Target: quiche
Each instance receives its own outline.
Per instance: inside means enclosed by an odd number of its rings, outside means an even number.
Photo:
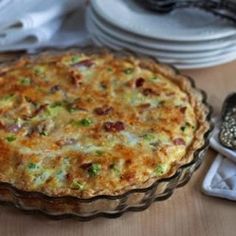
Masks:
[[[204,135],[209,128],[209,124],[206,120],[206,108],[203,104],[202,99],[185,77],[174,73],[167,67],[159,64],[148,58],[142,58],[129,54],[120,54],[105,50],[91,51],[73,50],[55,54],[46,53],[35,57],[25,57],[10,65],[1,68],[0,73],[0,181],[10,184],[20,190],[38,192],[51,196],[73,196],[81,198],[88,198],[100,195],[117,195],[134,188],[141,188],[154,182],[158,179],[173,175],[180,166],[193,160],[193,152],[204,144]]]

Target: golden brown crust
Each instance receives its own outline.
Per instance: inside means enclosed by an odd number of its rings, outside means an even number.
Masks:
[[[103,194],[114,195],[123,193],[133,188],[140,188],[148,186],[157,179],[173,175],[180,166],[189,162],[193,159],[194,152],[202,146],[204,141],[204,135],[210,127],[206,119],[209,110],[203,103],[203,95],[194,88],[186,77],[177,73],[171,67],[157,63],[149,58],[139,58],[128,55],[121,54],[117,56],[109,52],[101,50],[95,53],[92,49],[90,53],[85,52],[77,63],[89,69],[93,64],[100,63],[104,58],[112,63],[110,67],[119,72],[119,76],[124,80],[125,84],[117,88],[116,92],[120,95],[127,91],[141,91],[144,103],[136,104],[137,108],[132,111],[129,105],[130,112],[123,113],[126,108],[115,100],[108,104],[106,100],[111,100],[111,92],[105,93],[93,91],[97,99],[92,106],[82,99],[73,99],[73,107],[69,107],[84,112],[90,111],[90,117],[97,121],[95,125],[85,131],[84,128],[79,127],[79,132],[92,133],[89,137],[90,142],[104,139],[104,134],[110,134],[116,138],[121,139],[121,143],[116,143],[113,149],[113,154],[109,152],[96,155],[89,153],[90,157],[81,151],[65,152],[62,147],[69,145],[74,145],[75,140],[71,139],[55,140],[55,136],[44,137],[38,134],[26,134],[21,130],[16,132],[19,137],[23,137],[17,147],[38,148],[45,138],[50,144],[50,150],[59,153],[57,158],[49,161],[44,166],[44,172],[49,172],[47,177],[40,177],[48,179],[40,185],[36,173],[28,173],[25,169],[30,163],[32,168],[41,160],[33,151],[28,154],[20,152],[15,153],[14,144],[7,144],[5,140],[0,142],[0,166],[4,166],[4,170],[0,176],[0,180],[9,182],[23,190],[32,191],[39,191],[54,196],[74,195],[86,198]],[[190,140],[179,132],[177,133],[181,138],[175,137],[175,133],[170,133],[171,141],[173,146],[184,145],[184,150],[178,147],[173,151],[164,145],[164,149],[157,152],[158,157],[154,160],[155,154],[151,155],[149,143],[141,145],[142,149],[133,148],[123,144],[125,139],[121,138],[120,134],[124,131],[130,135],[132,124],[136,129],[133,134],[138,134],[138,127],[143,131],[145,127],[152,128],[149,124],[144,123],[137,125],[137,110],[141,115],[146,109],[150,109],[150,105],[147,101],[152,102],[153,98],[164,96],[150,87],[151,83],[146,77],[140,79],[139,73],[143,76],[156,74],[166,83],[162,90],[175,99],[182,96],[187,107],[176,107],[174,111],[179,112],[177,116],[172,111],[173,125],[188,119],[196,126],[194,131],[188,131]],[[82,53],[76,51],[69,51],[61,55],[45,54],[35,58],[23,58],[14,65],[3,67],[0,72],[3,85],[5,76],[12,75],[19,69],[24,76],[33,76],[32,81],[44,89],[49,89],[48,83],[52,85],[51,89],[57,91],[58,89],[53,82],[37,82],[40,75],[32,75],[32,66],[43,64],[57,66],[57,70],[49,72],[52,77],[56,74],[62,78],[68,77],[69,81],[62,81],[61,86],[69,92],[76,88],[85,90],[80,94],[85,96],[91,92],[92,85],[84,86],[80,83],[84,79],[79,70],[75,70],[71,65],[67,66],[67,59]],[[30,86],[26,89],[12,82],[10,88],[5,84],[1,89],[2,93],[12,91],[23,95],[33,103],[40,103],[35,108],[23,107],[21,111],[17,111],[18,118],[26,118],[30,121],[49,106],[42,97],[41,91],[36,91],[35,87]],[[60,152],[64,155],[69,153],[73,165],[69,167],[70,173],[65,169],[59,171],[66,172],[66,184],[60,187],[51,170],[51,166],[58,167],[67,165]],[[120,74],[123,67],[122,61],[134,68],[139,68],[135,75],[135,82]],[[54,119],[48,123],[48,118],[39,120],[41,126],[37,126],[38,133],[46,131],[39,127],[50,127],[47,132],[51,132],[50,128]],[[83,115],[74,115],[68,114],[63,110],[59,114],[66,117],[70,116],[74,118],[83,117],[84,126],[90,125]],[[102,88],[111,89],[113,85],[106,79],[99,78]],[[163,173],[154,175],[158,165],[167,163],[169,165]],[[140,161],[134,161],[138,154],[144,166],[150,168],[148,173],[142,170]],[[180,151],[185,154],[172,161],[165,159],[177,156],[176,151]],[[168,106],[160,108],[166,119],[167,113],[171,110]],[[75,129],[68,125],[62,132],[73,133]],[[154,108],[147,113],[152,118],[157,112]],[[186,109],[188,113],[194,112],[194,117],[182,115]],[[124,169],[117,169],[122,161],[126,162]],[[7,111],[3,106],[0,118],[4,117]],[[123,172],[117,177],[111,178],[116,171]],[[50,95],[51,102],[59,98],[55,95]],[[141,88],[143,80],[148,84],[147,88]],[[101,168],[107,177],[97,173]],[[162,126],[162,130],[168,135],[169,130]],[[181,89],[177,94],[172,94],[174,89]],[[24,66],[31,66],[29,70],[22,70]],[[113,174],[108,171],[108,167],[115,170]],[[154,88],[160,88],[159,85],[153,84]],[[109,116],[109,119],[104,119],[104,114]],[[161,149],[163,143],[158,139]],[[14,178],[8,178],[15,172]],[[86,180],[87,189],[83,186]],[[93,162],[100,165],[92,166]],[[67,103],[62,107],[67,109]],[[42,176],[43,172],[36,172]],[[105,73],[103,69],[98,72]],[[164,152],[163,157],[158,156]],[[108,78],[106,73],[103,78]],[[150,154],[145,157],[145,152]],[[149,100],[145,98],[153,96]],[[136,174],[140,170],[141,175]],[[79,124],[76,119],[75,125]],[[37,179],[31,180],[32,176]],[[8,133],[2,131],[4,135]],[[16,100],[21,104],[23,102]],[[171,152],[169,156],[167,151]],[[48,165],[50,168],[45,169]]]

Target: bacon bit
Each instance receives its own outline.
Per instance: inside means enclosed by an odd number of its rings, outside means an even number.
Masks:
[[[72,77],[72,82],[76,87],[80,85],[81,83],[82,78],[80,74],[75,72],[76,71],[70,71],[71,79]]]
[[[30,103],[34,106],[36,106],[37,105],[35,101],[34,101],[29,97],[25,96],[24,98],[23,96],[23,103],[24,101],[24,100],[29,103]]]
[[[106,89],[107,89],[108,86],[106,81],[101,81],[100,84],[101,88]]]
[[[69,173],[67,174],[65,175],[67,176],[65,176],[67,180],[71,180],[72,179],[72,175]]]
[[[144,103],[146,104],[142,104],[138,105],[138,108],[143,110],[147,109],[152,105],[149,103]]]
[[[3,124],[1,120],[0,123],[0,129],[5,129],[5,127],[4,122]]]
[[[186,144],[184,140],[181,138],[177,138],[173,140],[173,143],[176,145],[185,145]]]
[[[170,92],[166,93],[167,96],[171,96],[175,95],[175,92]]]
[[[185,112],[187,108],[188,107],[181,107],[180,110],[181,113],[185,113]]]
[[[94,113],[98,115],[106,115],[113,111],[113,108],[108,106],[102,106],[104,107],[99,107],[94,109]]]
[[[143,94],[144,96],[153,95],[157,95],[157,93],[150,88],[147,88],[143,89]]]
[[[94,66],[94,62],[90,61],[92,60],[87,59],[82,61],[81,61],[77,63],[73,64],[73,66],[78,67],[85,66],[83,67],[88,67],[88,68],[92,66],[93,64]]]
[[[47,136],[49,132],[50,132],[54,129],[55,125],[56,124],[52,121],[54,120],[48,119],[43,121],[42,121],[38,124],[35,126],[35,130],[38,134],[42,135],[46,135]]]
[[[92,163],[85,163],[79,166],[81,167],[81,168],[85,170],[88,170],[92,165]]]
[[[110,132],[117,132],[121,131],[125,129],[123,122],[119,121],[115,122],[105,122],[103,125],[103,129],[104,127],[105,131]]]
[[[121,177],[122,180],[130,181],[135,177],[135,173],[133,172],[126,172],[128,173],[124,173]]]
[[[51,93],[55,93],[61,89],[62,88],[58,85],[54,85],[56,86],[51,87],[50,91]]]
[[[142,87],[145,81],[142,77],[141,77],[137,79],[135,83],[136,87]]]
[[[128,165],[132,164],[132,160],[131,159],[127,159],[125,162],[126,165]]]
[[[13,125],[10,125],[6,127],[8,129],[6,130],[10,132],[17,133],[21,128],[22,127],[16,124],[11,124]]]
[[[42,104],[44,105],[40,105],[39,108],[37,108],[34,112],[32,116],[33,117],[37,115],[42,112],[47,108],[48,104]]]
[[[76,143],[78,141],[76,139],[72,138],[68,139],[64,139],[56,141],[56,144],[61,147],[62,146],[72,145]]]
[[[150,69],[150,65],[146,62],[140,62],[139,64],[140,68],[145,69]]]

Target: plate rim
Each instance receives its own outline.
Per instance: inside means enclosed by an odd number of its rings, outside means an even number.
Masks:
[[[236,35],[236,29],[232,29],[224,32],[220,32],[212,34],[208,34],[191,36],[191,35],[186,38],[186,34],[185,36],[179,35],[177,37],[176,33],[175,35],[157,35],[153,33],[150,34],[151,31],[149,31],[149,37],[155,39],[160,39],[173,41],[198,41],[216,39],[227,37],[231,36]],[[105,12],[103,7],[102,7],[97,3],[102,0],[91,0],[91,6],[100,17],[110,22],[111,24],[123,29],[124,31],[135,33],[135,34],[145,36],[146,34],[139,31],[131,27],[128,26],[130,25],[125,26],[121,24],[116,21]],[[117,0],[120,1],[122,0]]]
[[[171,43],[164,46],[165,42],[166,41],[160,40],[154,40],[150,38],[146,37],[140,36],[141,40],[153,40],[153,42],[148,42],[147,41],[147,45],[151,43],[150,49],[161,49],[177,51],[180,50],[184,52],[199,51],[212,51],[220,48],[224,48],[233,46],[235,40],[235,47],[236,45],[236,34],[235,36],[233,36],[225,37],[224,42],[213,42],[211,42],[215,40],[210,40],[204,41],[210,46],[208,49],[206,44],[205,44],[203,48],[199,48],[203,46],[201,45],[194,45],[194,41],[190,43],[193,45],[186,45],[186,43],[182,43],[184,44],[182,45],[179,44],[182,42],[177,42],[179,45],[173,46],[174,42],[168,42]],[[134,43],[140,46],[144,46],[144,44],[146,45],[146,43],[142,43],[135,39],[135,35],[134,35],[130,32],[125,33],[125,32],[122,33],[123,30],[117,28],[111,25],[103,19],[99,19],[95,12],[94,12],[92,8],[88,8],[87,11],[88,17],[91,18],[95,25],[102,30],[108,34],[116,38],[124,41],[130,43]],[[216,39],[215,41],[223,40],[223,38],[221,39]],[[156,46],[154,41],[157,41]],[[158,42],[161,43],[158,47]],[[194,50],[191,49],[195,46]],[[196,42],[199,43],[199,41]]]
[[[136,51],[137,50],[141,52],[139,53],[143,53],[150,56],[153,56],[161,58],[170,57],[177,60],[190,60],[193,58],[193,54],[195,56],[194,59],[199,60],[206,58],[214,58],[233,54],[230,49],[230,48],[225,52],[219,51],[219,52],[215,54],[215,50],[212,50],[210,54],[207,55],[207,54],[203,52],[201,53],[195,53],[187,52],[188,55],[179,52],[179,54],[175,52],[172,55],[170,51],[168,54],[170,55],[167,55],[163,52],[159,52],[155,51],[155,55],[150,51],[148,51],[152,49],[148,48],[142,48],[138,49],[138,45],[131,45],[126,42],[121,41],[119,42],[118,43],[118,39],[112,38],[111,37],[106,35],[93,26],[90,25],[93,24],[89,18],[88,21],[88,30],[90,27],[90,32],[93,31],[93,34],[96,34],[100,39],[102,36],[102,40],[104,40],[110,44],[115,44],[114,46],[129,48],[132,50]],[[115,43],[111,42],[111,40],[117,41]],[[92,27],[92,31],[91,28],[91,26]]]

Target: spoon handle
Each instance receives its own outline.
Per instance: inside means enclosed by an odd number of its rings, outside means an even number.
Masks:
[[[168,13],[178,8],[197,7],[212,13],[221,17],[232,21],[236,24],[236,1],[228,0],[136,0],[139,2],[148,8],[148,9],[156,11],[159,13]]]

